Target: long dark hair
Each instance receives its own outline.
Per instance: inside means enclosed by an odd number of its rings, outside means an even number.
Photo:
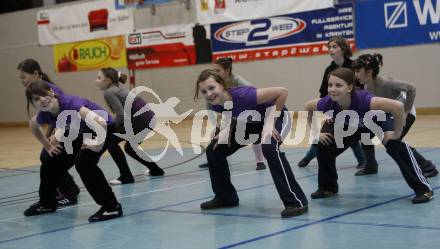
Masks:
[[[380,53],[377,53],[373,54],[364,54],[359,56],[353,63],[353,69],[356,70],[363,68],[366,70],[372,70],[373,72],[373,78],[376,78],[380,71],[380,67],[384,66],[383,65],[383,57]]]
[[[34,59],[30,58],[24,60],[18,64],[17,69],[30,74],[34,74],[36,71],[41,78],[41,79],[47,82],[54,84],[47,74],[42,71],[40,66],[38,62]]]
[[[335,42],[341,49],[343,53],[343,55],[345,59],[349,59],[353,54],[349,44],[346,39],[340,36],[334,36],[336,37],[332,37],[328,42],[328,46],[331,42]]]
[[[224,87],[226,89],[230,88],[229,87],[228,83],[224,81],[222,77],[214,70],[210,69],[206,69],[201,72],[197,80],[196,84],[194,100],[198,99],[199,87],[199,83],[204,81],[211,77],[218,83]]]
[[[111,80],[112,84],[119,85],[119,82],[124,84],[127,80],[127,75],[124,74],[119,72],[113,68],[109,67],[105,67],[107,68],[101,68],[100,70],[106,78],[108,78]]]
[[[48,96],[50,91],[53,91],[47,83],[40,80],[36,80],[36,81],[31,82],[27,88],[26,89],[27,109],[28,116],[30,116],[29,108],[30,104],[33,104],[32,98],[34,95],[43,96]]]
[[[226,57],[224,58],[220,58],[215,61],[215,64],[219,65],[225,70],[229,70],[229,75],[232,75],[232,58]]]

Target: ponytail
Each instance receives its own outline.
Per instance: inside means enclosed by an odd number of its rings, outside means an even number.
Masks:
[[[102,68],[99,70],[103,73],[104,77],[109,78],[113,84],[118,86],[119,84],[119,82],[125,84],[128,78],[127,75],[114,69],[115,68],[107,67],[106,68]]]
[[[220,58],[215,61],[215,65],[216,64],[220,66],[225,70],[229,70],[229,75],[232,75],[232,58],[228,57],[223,57],[225,58]]]
[[[381,67],[383,66],[383,56],[381,55],[382,54],[376,53],[372,55],[376,60],[380,68]]]
[[[34,74],[36,71],[41,78],[41,79],[45,81],[53,84],[52,80],[51,80],[47,74],[43,72],[39,64],[35,59],[29,58],[30,59],[26,59],[19,63],[19,64],[17,67],[17,69],[29,74]]]
[[[127,82],[128,76],[125,74],[119,71],[118,72],[118,81],[123,84],[125,84]]]
[[[366,70],[372,70],[373,72],[373,78],[374,78],[379,74],[380,70],[380,69],[383,65],[383,57],[380,53],[376,53],[372,55],[370,54],[364,54],[359,56],[353,63],[353,69],[356,70],[363,68]]]
[[[55,85],[47,74],[43,72],[41,72],[41,78],[42,80],[50,83],[54,85]]]

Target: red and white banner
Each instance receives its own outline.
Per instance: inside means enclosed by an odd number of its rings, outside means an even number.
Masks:
[[[132,9],[116,10],[114,4],[114,0],[102,0],[79,4],[64,6],[60,8],[41,10],[37,12],[37,17],[39,40],[39,45],[47,45],[72,42],[115,36],[129,33],[134,30],[134,25]]]
[[[333,0],[296,0],[292,1],[284,0],[196,0],[197,23],[206,24],[226,22],[242,20],[254,19],[293,13],[333,7]]]
[[[132,33],[126,36],[127,61],[129,69],[142,69],[162,67],[190,65],[201,63],[211,62],[211,51],[209,39],[209,35],[204,26],[192,24],[185,24],[181,25],[177,25],[141,30],[135,33]],[[202,33],[202,37],[194,38],[194,34]],[[202,52],[197,53],[198,50]]]

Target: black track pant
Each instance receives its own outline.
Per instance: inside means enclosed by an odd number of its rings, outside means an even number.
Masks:
[[[285,206],[296,206],[301,207],[307,205],[307,198],[297,182],[284,153],[280,151],[279,147],[281,143],[272,138],[270,144],[266,144],[262,143],[263,154],[267,161],[274,182],[279,195]],[[238,144],[235,138],[235,129],[233,129],[230,147],[226,144],[219,144],[215,150],[214,145],[217,141],[212,141],[206,149],[212,188],[216,197],[230,203],[238,203],[239,199],[236,190],[232,184],[227,157],[246,145]],[[249,134],[261,134],[262,128],[262,123],[254,123],[246,125],[246,136]],[[282,134],[288,125],[283,126],[283,118],[279,118],[275,125],[276,129]]]
[[[412,150],[408,144],[400,140],[391,140],[385,145],[387,153],[395,160],[404,178],[408,185],[413,189],[416,194],[423,193],[431,190],[431,188],[424,176],[415,158]],[[361,132],[368,132],[366,131],[359,130],[354,135],[344,138],[344,147],[338,149],[334,140],[330,145],[325,145],[321,143],[318,143],[318,154],[317,156],[319,168],[318,173],[318,189],[338,192],[338,185],[337,181],[338,177],[336,169],[336,157],[353,144],[359,141]]]

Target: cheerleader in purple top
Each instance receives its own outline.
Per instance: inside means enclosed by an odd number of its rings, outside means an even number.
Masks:
[[[244,87],[228,88],[227,84],[216,71],[207,69],[199,75],[196,85],[195,99],[199,93],[213,106],[213,110],[219,112],[227,111],[222,106],[227,102],[232,101],[232,124],[229,129],[220,129],[209,145],[206,150],[212,187],[215,197],[211,200],[201,204],[201,209],[213,209],[225,207],[234,207],[239,205],[239,198],[231,180],[227,157],[243,147],[254,142],[249,139],[251,135],[256,136],[263,141],[262,146],[263,154],[266,159],[276,187],[285,208],[281,213],[281,217],[290,217],[302,214],[307,211],[307,199],[301,188],[296,181],[293,173],[284,153],[278,148],[290,129],[289,115],[284,106],[287,95],[287,89],[280,87],[257,89],[253,87]],[[274,112],[270,112],[265,120],[266,109],[275,106],[276,111],[281,111],[281,115],[278,119],[273,116]],[[249,111],[257,112],[261,119],[254,121],[249,119]]]
[[[356,80],[353,70],[344,68],[340,68],[330,73],[328,85],[328,96],[322,98],[309,101],[306,106],[307,111],[320,111],[324,112],[333,111],[331,119],[323,127],[319,136],[318,151],[317,157],[319,166],[318,173],[318,190],[311,194],[312,199],[325,198],[333,196],[338,193],[337,173],[335,164],[337,156],[347,149],[351,145],[359,141],[362,133],[372,133],[367,122],[363,120],[366,113],[372,110],[379,110],[387,113],[386,120],[380,122],[374,119],[373,122],[381,128],[384,133],[382,141],[388,154],[393,158],[399,167],[404,178],[407,183],[414,191],[416,196],[412,200],[413,203],[421,203],[430,201],[433,197],[433,190],[423,175],[421,170],[414,159],[414,155],[408,144],[400,140],[403,128],[403,104],[398,101],[379,97],[375,97],[369,92],[362,90],[352,90]],[[354,134],[343,139],[343,147],[338,147],[335,138],[338,134],[334,132],[334,127],[343,125],[346,131],[350,125],[345,122],[335,124],[335,118],[337,114],[344,110],[354,110],[358,115],[360,121]]]
[[[123,215],[121,205],[120,205],[97,164],[102,154],[112,142],[111,140],[113,136],[106,136],[103,144],[99,145],[83,145],[83,135],[88,134],[98,134],[95,131],[107,128],[107,134],[111,134],[112,130],[112,120],[104,110],[96,104],[88,100],[76,96],[64,95],[56,95],[49,85],[41,81],[31,82],[26,91],[27,101],[37,109],[38,114],[31,119],[30,124],[33,133],[43,146],[45,151],[49,154],[49,158],[42,162],[40,173],[40,181],[39,195],[40,199],[38,204],[30,206],[24,213],[25,216],[33,216],[48,213],[55,212],[57,208],[56,191],[56,181],[66,173],[74,164],[86,188],[92,197],[101,207],[96,213],[89,217],[89,222],[93,222],[102,221],[119,217]],[[76,130],[80,132],[77,137],[72,140],[72,144],[58,143],[60,144],[52,144],[43,133],[41,127],[44,123],[56,128],[56,131],[65,131],[65,134],[70,134]],[[75,127],[72,115],[66,122],[66,127],[56,127],[59,114],[64,111],[76,111],[80,116],[79,127]],[[86,117],[90,117],[90,114],[94,116],[92,120],[85,123]],[[107,114],[108,119],[98,115]]]
[[[52,82],[48,76],[48,75],[43,72],[39,64],[36,60],[32,59],[26,59],[19,63],[17,68],[19,73],[19,77],[23,85],[27,88],[32,81],[41,80],[45,81],[50,87],[57,95],[62,95],[63,93],[61,89],[55,85],[48,82]],[[58,202],[58,207],[63,207],[77,204],[77,195],[79,194],[80,190],[73,178],[67,171],[65,176],[60,178],[57,183],[57,187],[60,194],[57,196]],[[46,135],[49,139],[49,140],[53,141],[53,127],[49,126],[47,130]],[[40,161],[42,162],[49,157],[45,150],[43,149],[40,154]]]
[[[352,68],[353,59],[351,60],[353,53],[347,40],[340,36],[336,36],[331,38],[328,42],[328,51],[332,61],[328,67],[325,70],[319,91],[321,98],[328,95],[328,79],[330,72],[338,68]],[[371,148],[366,146],[361,147],[360,143],[354,144],[351,148],[358,162],[357,168],[365,167],[365,165],[376,165],[377,167],[377,162],[375,161],[374,154],[371,154]],[[317,144],[312,144],[303,159],[298,162],[298,167],[307,167],[311,160],[315,158],[317,153]],[[372,151],[374,152],[374,148]]]
[[[212,69],[218,73],[222,77],[224,81],[228,83],[230,87],[245,86],[252,86],[252,84],[247,81],[239,75],[233,74],[232,69],[232,58],[218,58],[212,65]],[[266,166],[264,162],[264,158],[261,146],[261,144],[253,144],[252,147],[255,155],[256,163],[256,170],[265,170]],[[199,168],[207,168],[209,163],[205,163],[200,165],[199,164]],[[207,103],[207,109],[209,110],[211,109],[211,105]],[[215,116],[213,120],[216,120]]]

